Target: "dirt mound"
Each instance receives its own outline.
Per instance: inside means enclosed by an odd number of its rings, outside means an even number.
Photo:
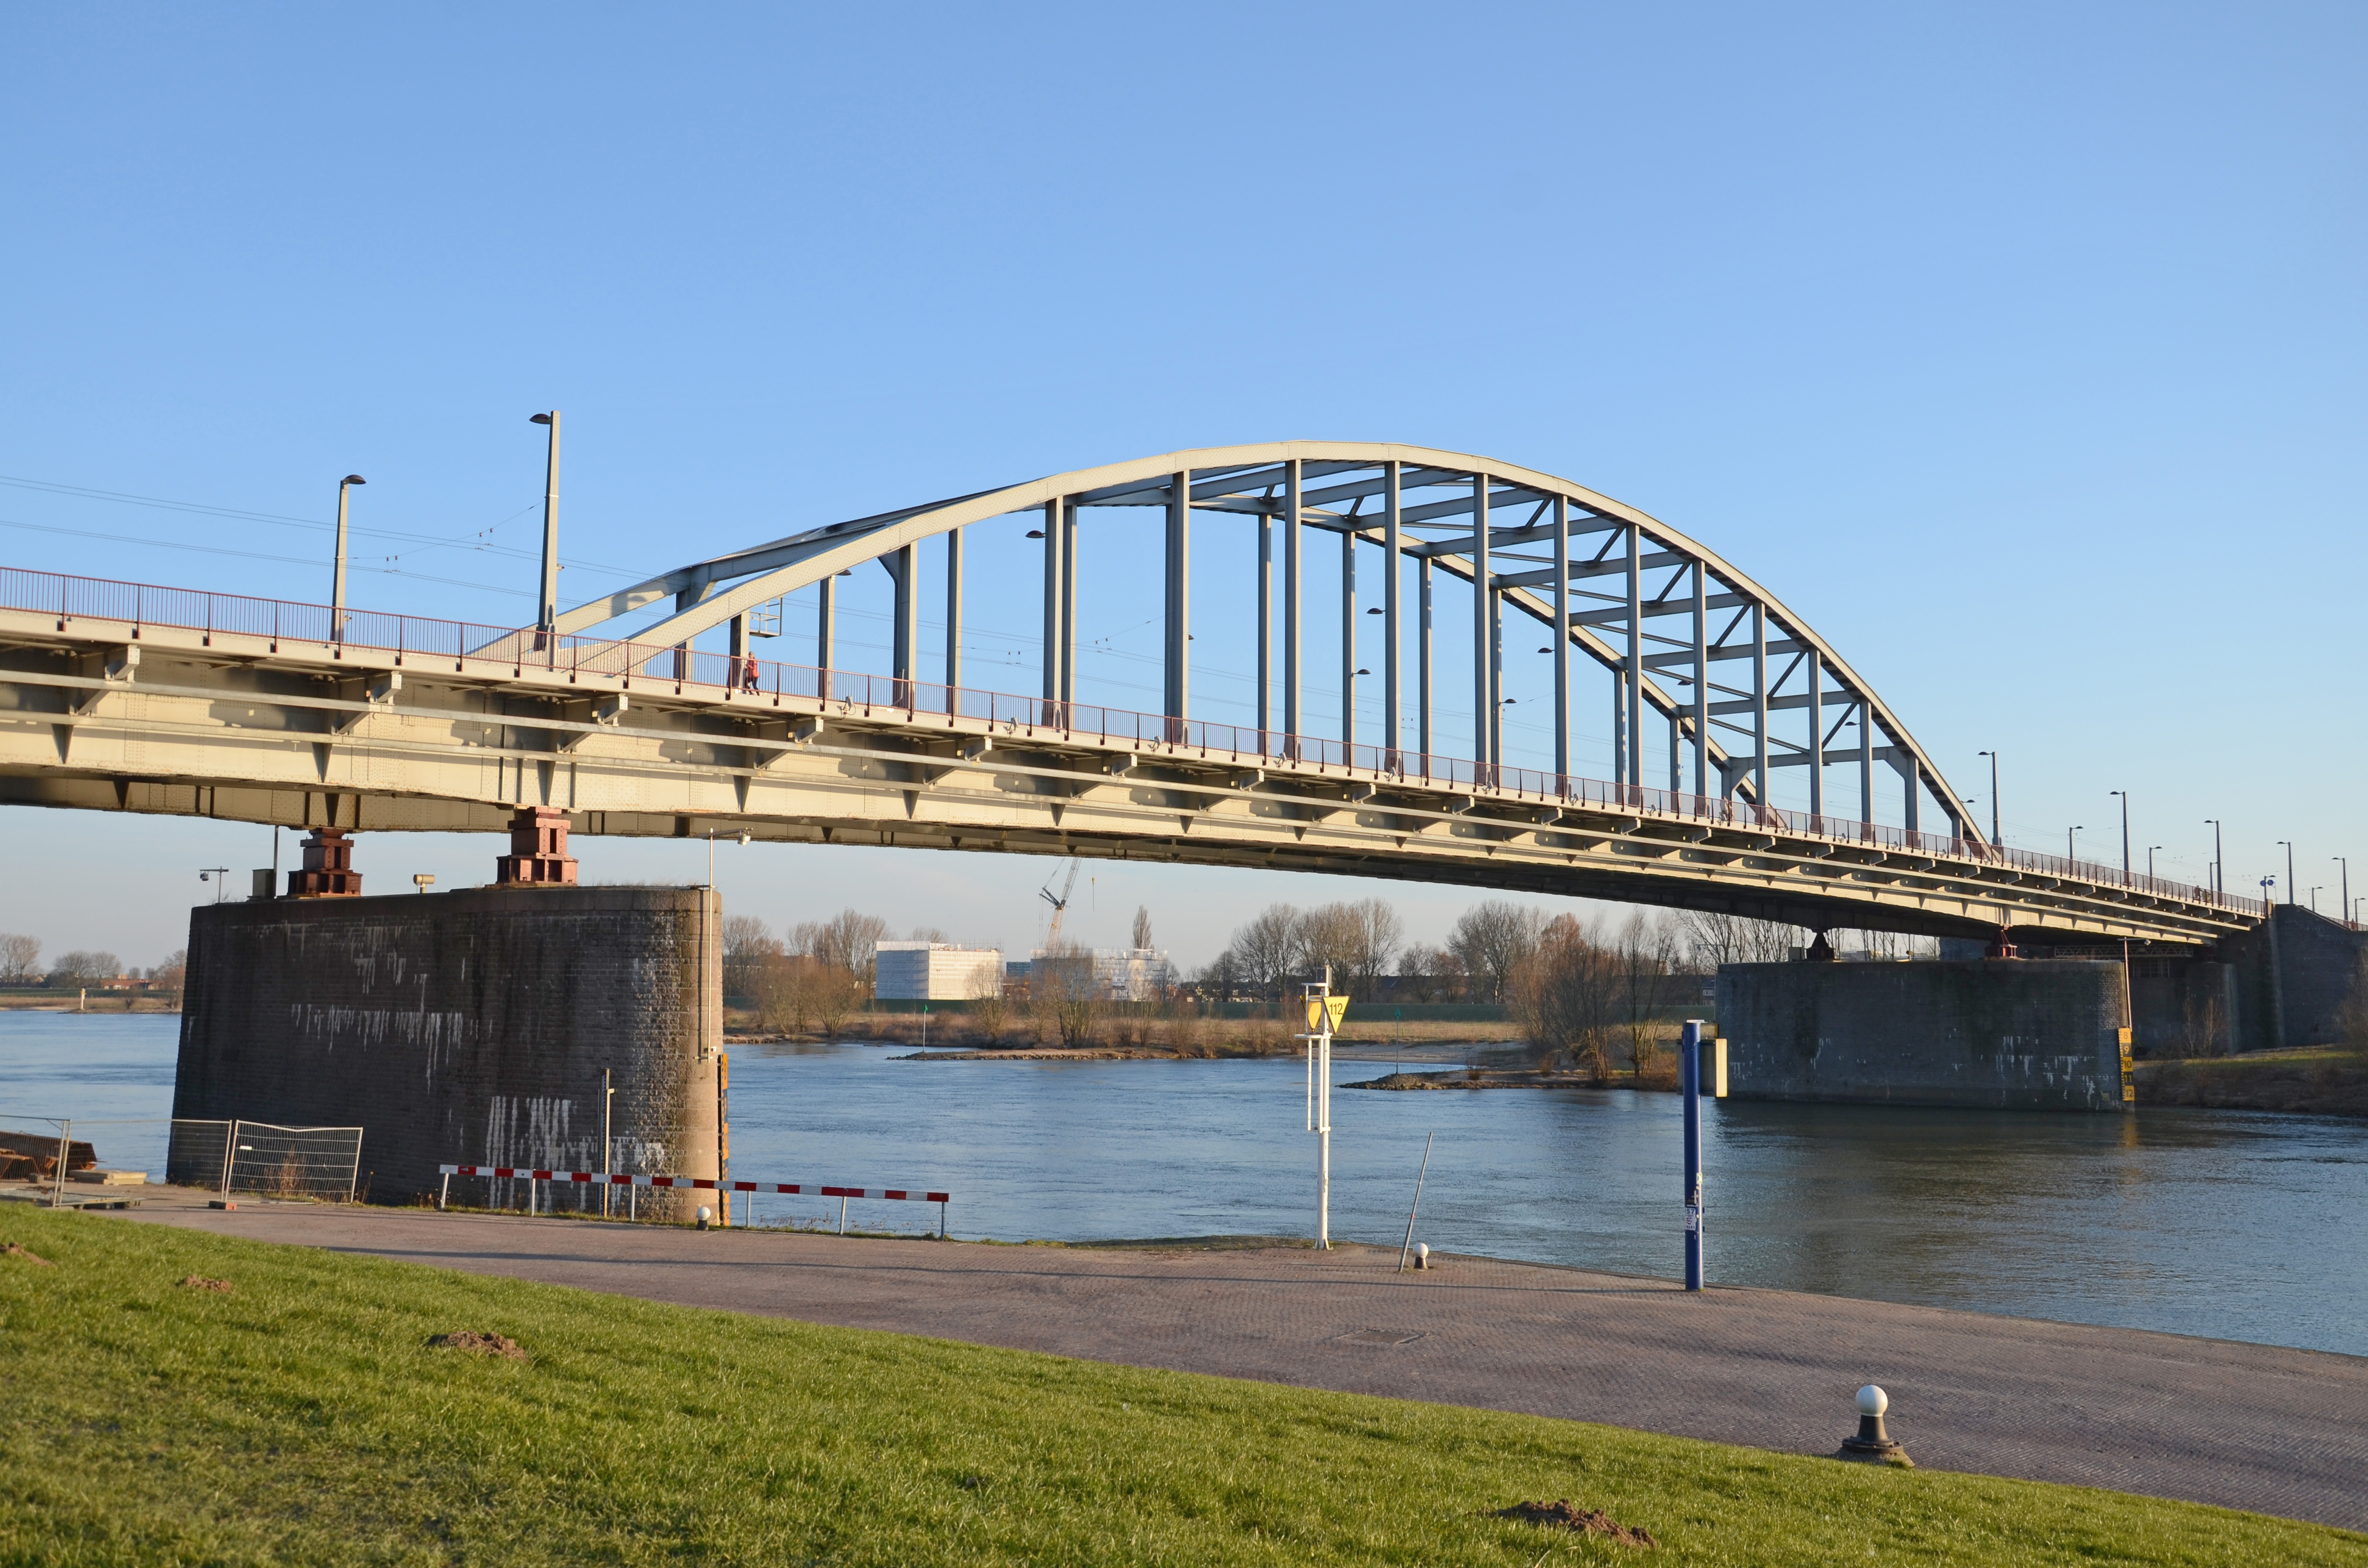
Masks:
[[[191,1275],[183,1278],[176,1282],[179,1287],[197,1290],[231,1293],[234,1288],[230,1281]]]
[[[30,1252],[20,1243],[9,1242],[0,1246],[0,1256],[22,1258],[40,1267],[55,1267],[51,1261]]]
[[[1653,1548],[1657,1544],[1647,1530],[1621,1526],[1601,1511],[1577,1508],[1565,1499],[1553,1503],[1525,1502],[1496,1512],[1496,1516],[1552,1528],[1560,1528],[1632,1546]]]
[[[427,1343],[431,1346],[450,1348],[522,1361],[528,1358],[527,1354],[518,1343],[497,1333],[480,1334],[473,1330],[433,1335]]]

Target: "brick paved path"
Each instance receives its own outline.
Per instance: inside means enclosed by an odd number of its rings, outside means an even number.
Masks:
[[[698,1306],[930,1335],[1115,1362],[1557,1416],[1797,1452],[1830,1452],[1854,1426],[1850,1394],[1870,1380],[1892,1393],[1891,1429],[1923,1466],[2111,1487],[2368,1529],[2368,1358],[1768,1290],[1718,1289],[1692,1298],[1665,1283],[1479,1258],[1452,1258],[1432,1273],[1395,1275],[1394,1251],[1072,1249],[871,1240],[749,1230],[717,1232],[400,1210],[268,1205],[228,1214],[144,1208],[128,1217]]]

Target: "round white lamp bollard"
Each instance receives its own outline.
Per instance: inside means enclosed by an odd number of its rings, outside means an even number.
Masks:
[[[1429,1250],[1426,1243],[1415,1243],[1412,1249],[1414,1267],[1417,1269],[1427,1269],[1429,1266],[1428,1261]]]
[[[708,1206],[701,1206],[697,1209],[695,1216],[698,1229],[704,1232],[710,1228],[712,1216],[712,1210]]]
[[[1844,1460],[1913,1468],[1913,1463],[1903,1446],[1889,1437],[1883,1420],[1888,1407],[1888,1396],[1881,1387],[1871,1383],[1861,1388],[1854,1398],[1860,1419],[1857,1434],[1845,1439],[1836,1457]]]

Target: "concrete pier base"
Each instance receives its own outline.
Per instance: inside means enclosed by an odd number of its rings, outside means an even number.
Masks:
[[[720,903],[713,892],[692,889],[543,887],[389,896],[260,901],[193,909],[174,1117],[362,1127],[360,1189],[374,1202],[409,1203],[438,1192],[439,1163],[716,1176],[722,1161]],[[456,1177],[455,1203],[523,1206],[525,1184]],[[600,1210],[599,1188],[575,1185],[543,1196],[563,1210]],[[645,1190],[636,1197],[640,1213],[688,1212],[693,1195]],[[615,1096],[607,1108],[614,1167],[604,1166],[604,1069]]]
[[[1881,963],[1786,963],[1723,965],[1717,982],[1718,1018],[1729,1050],[1729,1092],[1732,1097],[2119,1112],[2135,1104],[2123,1038],[2123,966],[2110,962],[1975,960]]]

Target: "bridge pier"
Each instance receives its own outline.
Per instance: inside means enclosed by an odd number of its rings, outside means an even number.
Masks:
[[[710,890],[542,885],[421,894],[262,900],[193,908],[174,1117],[362,1128],[360,1188],[370,1201],[405,1203],[434,1196],[440,1163],[717,1176],[723,1157],[719,897]],[[559,1207],[601,1211],[594,1188],[581,1185],[549,1196]],[[637,1200],[642,1214],[671,1214],[678,1196],[651,1191]],[[526,1194],[495,1187],[491,1201],[523,1204]],[[193,1149],[167,1155],[176,1173],[198,1158]],[[488,1201],[482,1185],[455,1199]]]
[[[1882,963],[1723,964],[1716,982],[1719,1028],[1729,1042],[1730,1096],[1742,1098],[2122,1113],[2134,1106],[2123,1032],[2123,971],[2117,962],[1969,960]]]

